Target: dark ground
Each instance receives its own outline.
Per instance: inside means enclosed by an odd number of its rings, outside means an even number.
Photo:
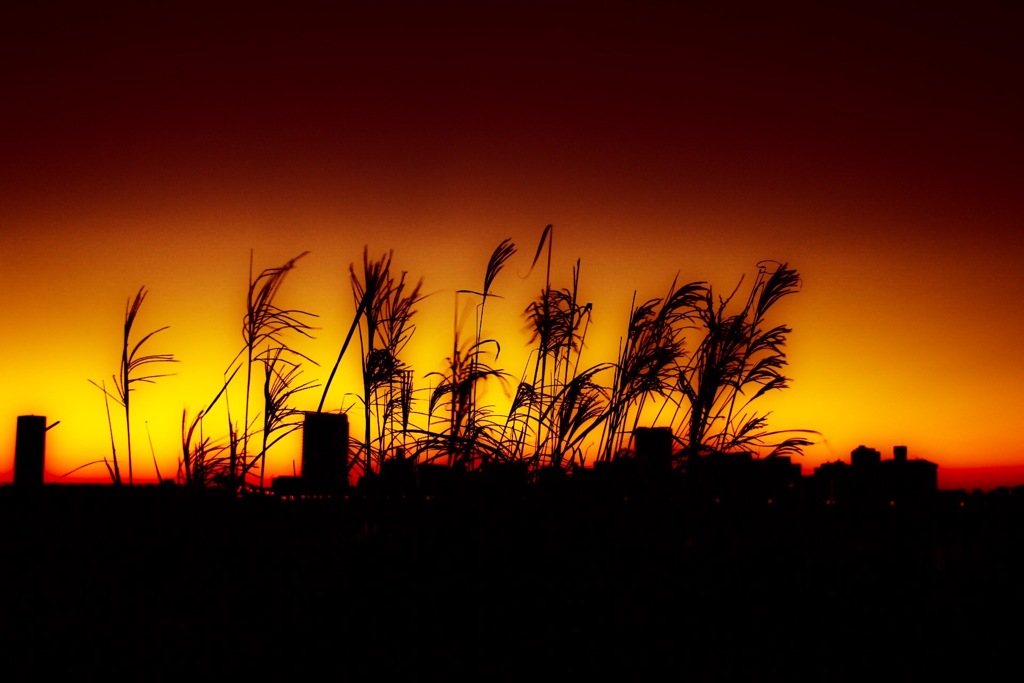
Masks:
[[[231,499],[170,489],[67,486],[29,492],[0,488],[0,651],[4,680],[33,680],[60,674],[150,680],[216,675],[298,679],[315,674],[338,680],[389,678],[504,680],[554,676],[691,680],[855,680],[868,676],[917,680],[962,674],[991,679],[1016,662],[1022,628],[1024,541],[1020,503],[1010,498],[958,502],[938,498],[917,506],[866,508],[796,504],[744,507],[693,504],[670,497],[629,501],[570,496],[462,496],[445,500],[325,500]]]

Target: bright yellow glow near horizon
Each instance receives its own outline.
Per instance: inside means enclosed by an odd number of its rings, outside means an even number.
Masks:
[[[22,277],[20,296],[7,298],[18,329],[8,334],[7,384],[2,404],[0,478],[11,480],[16,415],[41,414],[61,424],[47,434],[47,480],[108,480],[102,460],[110,457],[110,439],[102,394],[88,380],[109,381],[119,362],[121,326],[126,302],[142,284],[149,290],[132,338],[166,325],[144,348],[151,353],[172,353],[179,362],[156,370],[174,373],[133,392],[133,462],[136,481],[155,481],[154,457],[164,479],[176,477],[183,409],[193,415],[217,395],[226,368],[242,346],[241,327],[251,246],[257,273],[309,250],[286,279],[278,304],[314,313],[315,339],[295,344],[320,366],[304,365],[302,379],[324,382],[354,311],[347,266],[360,263],[364,244],[373,259],[393,249],[394,267],[425,283],[405,361],[414,366],[416,389],[429,391],[451,350],[456,307],[461,311],[462,337],[472,334],[472,296],[454,294],[459,289],[479,290],[489,252],[508,235],[520,250],[495,282],[483,334],[501,341],[501,357],[488,361],[512,374],[511,392],[528,360],[522,311],[544,286],[541,267],[526,277],[542,226],[504,220],[427,223],[412,231],[386,223],[364,223],[360,229],[333,228],[346,222],[324,215],[303,226],[292,216],[237,219],[208,212],[190,216],[171,211],[136,235],[129,219],[107,218],[100,208],[92,217],[73,219],[83,237],[66,237],[55,217],[24,227],[17,246],[21,258],[34,264]],[[893,275],[898,261],[869,262],[855,251],[823,253],[801,242],[800,225],[789,244],[766,250],[765,245],[707,241],[695,227],[650,224],[643,233],[595,220],[555,223],[552,286],[569,287],[572,265],[581,258],[581,300],[595,304],[582,366],[614,360],[635,289],[639,300],[663,295],[678,272],[680,280],[707,280],[724,295],[743,277],[750,278],[759,259],[786,260],[803,275],[803,290],[780,304],[772,319],[792,326],[789,349],[791,388],[763,402],[762,409],[773,409],[772,427],[820,431],[802,461],[806,471],[827,460],[844,459],[861,442],[888,453],[894,443],[908,444],[912,456],[929,458],[944,467],[1016,464],[1009,427],[996,424],[972,434],[965,426],[984,422],[988,406],[951,399],[950,377],[937,371],[949,349],[924,346],[950,301],[930,301],[913,291],[929,273]],[[349,408],[353,434],[360,434],[357,348],[350,349],[325,408]],[[298,466],[300,440],[297,434],[270,451],[268,475],[289,474]],[[123,474],[127,472],[123,414],[112,404],[115,442]],[[204,424],[208,435],[224,439],[228,419],[223,401]],[[241,422],[245,403],[240,375],[228,397],[233,420]],[[508,403],[501,385],[491,381],[487,396],[500,414]],[[293,406],[301,410],[316,409],[321,388],[302,393]],[[978,376],[966,375],[959,391],[977,384]],[[721,216],[721,230],[744,216]],[[997,360],[974,358],[979,371]],[[874,270],[865,278],[858,260]],[[901,287],[911,292],[889,296]],[[899,301],[914,296],[913,306]],[[682,239],[692,229],[696,239]]]
[[[103,396],[91,384],[117,372],[124,303],[143,285],[150,291],[137,324],[141,333],[169,325],[146,348],[175,355],[174,375],[140,387],[133,397],[134,464],[140,479],[154,479],[149,435],[161,474],[175,475],[183,409],[192,415],[213,399],[238,348],[251,250],[259,271],[309,251],[286,280],[279,302],[316,313],[316,339],[301,347],[320,365],[304,367],[304,379],[323,382],[353,313],[348,264],[394,250],[394,266],[424,280],[424,300],[406,356],[424,390],[451,350],[457,289],[478,289],[492,248],[510,236],[520,251],[495,283],[484,334],[502,341],[498,366],[518,378],[527,360],[521,312],[542,289],[541,273],[525,276],[543,226],[555,225],[552,286],[568,287],[573,263],[581,259],[580,298],[594,305],[583,366],[614,360],[634,290],[640,300],[664,295],[673,278],[708,281],[724,295],[761,260],[787,262],[803,276],[804,289],[778,307],[777,320],[793,327],[788,351],[791,388],[765,402],[774,428],[807,428],[821,433],[802,460],[805,471],[865,444],[887,454],[896,443],[940,465],[939,478],[957,468],[1002,467],[1006,485],[1021,483],[1006,467],[1024,466],[1014,412],[1024,366],[1017,344],[1024,335],[1020,172],[1022,103],[1008,84],[1019,79],[1020,14],[987,7],[920,20],[918,14],[772,8],[747,27],[737,25],[735,8],[662,6],[579,12],[575,6],[509,13],[331,7],[267,12],[203,6],[200,12],[55,12],[39,3],[7,3],[0,69],[4,95],[0,174],[0,293],[4,306],[0,408],[0,482],[11,479],[16,416],[37,413],[61,424],[48,433],[48,481],[111,454]],[[352,352],[328,403],[334,410],[355,403],[356,354]],[[269,470],[289,473],[299,449],[295,437],[270,453]],[[66,479],[107,477],[103,465],[89,465]],[[223,438],[228,420],[221,411],[208,420],[215,438]],[[244,402],[237,385],[229,396],[233,420],[240,420]],[[315,408],[319,392],[309,391],[293,407]],[[124,427],[114,421],[117,452],[125,457]]]

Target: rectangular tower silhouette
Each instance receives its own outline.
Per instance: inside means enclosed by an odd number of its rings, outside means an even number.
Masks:
[[[44,472],[46,421],[45,416],[23,415],[17,418],[14,483],[17,487],[28,488],[42,487]]]
[[[341,489],[347,484],[348,450],[349,431],[346,414],[309,412],[304,414],[302,452],[301,477],[305,488],[324,491]]]

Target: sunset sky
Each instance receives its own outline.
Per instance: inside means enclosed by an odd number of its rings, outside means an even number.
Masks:
[[[581,259],[581,296],[595,306],[584,364],[613,360],[635,290],[640,300],[664,294],[673,278],[708,281],[724,294],[768,258],[798,269],[804,284],[775,314],[794,329],[788,347],[792,387],[772,400],[772,425],[820,431],[802,461],[806,472],[865,443],[889,457],[895,443],[938,464],[941,487],[1024,484],[1018,398],[1024,378],[1024,281],[1021,277],[1024,160],[1024,10],[1008,3],[971,2],[955,8],[820,3],[738,4],[697,11],[663,8],[661,3],[536,3],[484,9],[487,3],[394,5],[385,10],[302,9],[301,3],[172,4],[161,10],[130,4],[18,3],[0,8],[0,207],[4,388],[0,395],[0,482],[12,479],[16,415],[41,414],[61,423],[47,435],[47,481],[111,453],[103,396],[88,380],[108,380],[117,371],[125,303],[143,284],[150,291],[137,324],[141,333],[167,326],[146,348],[175,355],[174,374],[133,393],[135,474],[154,480],[147,429],[163,476],[174,476],[183,408],[194,414],[214,397],[239,347],[251,249],[257,272],[309,251],[286,280],[280,303],[319,315],[304,379],[325,380],[353,313],[348,264],[394,249],[394,266],[423,281],[426,292],[408,354],[421,387],[450,351],[457,289],[479,289],[488,255],[503,238],[512,237],[520,251],[497,281],[489,333],[502,341],[501,365],[518,378],[526,358],[522,312],[544,283],[529,267],[544,225],[554,224],[553,285],[569,286],[573,263]],[[295,438],[271,455],[273,469],[290,473],[299,442]],[[350,386],[332,389],[330,409],[351,405]],[[75,474],[103,480],[106,470],[95,464]],[[298,408],[315,409],[320,392],[312,391]]]

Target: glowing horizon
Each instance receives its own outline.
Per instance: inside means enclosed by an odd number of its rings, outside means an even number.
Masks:
[[[225,369],[242,347],[241,329],[245,279],[237,285],[234,305],[209,296],[188,316],[181,316],[181,305],[190,310],[195,300],[169,301],[150,285],[134,337],[164,326],[165,317],[177,315],[179,321],[147,342],[148,353],[173,353],[178,363],[164,369],[174,374],[138,388],[133,397],[133,439],[135,467],[140,482],[156,481],[146,430],[151,430],[162,476],[173,479],[180,450],[181,410],[187,410],[190,417],[210,401],[222,385]],[[834,437],[836,416],[828,403],[806,396],[805,385],[815,381],[802,370],[821,362],[810,347],[801,311],[808,285],[781,306],[773,321],[794,327],[788,351],[793,386],[764,402],[774,410],[772,428],[814,429],[823,432],[801,461],[807,471],[822,462],[845,458],[856,445],[867,442],[885,453],[895,444],[909,442],[911,457],[926,457],[944,466],[940,471],[976,463],[976,459],[960,461],[937,440],[907,440],[906,431],[916,426],[909,420],[874,418],[874,429],[857,432],[854,425],[838,421],[853,437],[837,448]],[[106,320],[93,320],[94,313],[85,311],[93,343],[87,347],[95,371],[73,387],[63,402],[47,399],[59,412],[47,414],[49,423],[59,419],[62,424],[48,434],[48,481],[83,465],[109,456],[109,440],[102,394],[86,380],[102,381],[105,360],[109,373],[116,371],[124,309],[109,301]],[[299,348],[320,366],[305,365],[303,379],[324,382],[355,308],[347,281],[347,266],[334,265],[310,252],[288,275],[279,304],[316,313],[317,338],[309,341],[294,340]],[[480,250],[478,273],[452,273],[438,291],[424,275],[425,291],[430,292],[413,321],[417,328],[404,358],[415,368],[417,389],[426,389],[427,373],[441,370],[450,351],[457,289],[478,289],[488,253]],[[509,294],[527,295],[542,286],[536,275],[524,280],[533,244],[521,249],[495,284],[495,292],[502,298],[491,300],[488,321],[505,321],[496,337],[502,344],[501,366],[517,377],[524,367],[527,348],[522,313],[528,301]],[[624,331],[633,291],[604,290],[605,296],[588,296],[601,292],[581,258],[581,299],[594,302],[594,321],[584,354],[590,364],[614,359],[616,346]],[[358,384],[358,354],[351,351],[346,356],[337,384],[332,388],[327,408],[351,407]],[[298,461],[298,433],[271,451],[267,475],[289,474]],[[675,272],[649,278],[637,300],[663,295]],[[79,471],[70,481],[109,481],[104,467],[98,463]],[[114,406],[114,427],[122,470],[126,467],[122,417]],[[318,263],[334,272],[322,273],[320,280],[335,279],[335,289],[312,283],[309,272]],[[315,410],[322,388],[305,392],[296,408]],[[464,334],[471,326],[473,301],[464,301],[459,310]],[[237,422],[243,397],[235,381],[231,401]],[[992,467],[1015,465],[1012,456],[1004,460],[993,458],[985,463]],[[248,255],[236,267],[237,275],[247,279]],[[304,304],[300,293],[313,294],[318,307]],[[13,417],[5,427],[13,454]],[[207,334],[183,334],[179,327],[188,325]],[[352,416],[354,435],[362,421],[357,409]],[[561,286],[568,277],[558,278],[556,262],[552,286]],[[404,269],[402,253],[395,253],[395,268]],[[503,399],[493,385],[490,394],[497,404]],[[257,271],[280,263],[256,263]],[[38,349],[59,358],[58,349]],[[751,276],[752,267],[731,279]],[[733,287],[713,282],[719,292]],[[619,310],[601,305],[611,299]],[[556,225],[555,240],[564,241]],[[9,481],[12,463],[4,468]]]
[[[3,228],[6,388],[0,403],[0,481],[11,481],[16,415],[37,414],[62,423],[47,434],[47,481],[111,452],[102,395],[90,384],[116,373],[125,301],[143,285],[150,291],[138,323],[140,332],[167,326],[147,347],[179,359],[170,376],[133,394],[134,462],[152,479],[147,422],[163,476],[174,472],[183,409],[193,415],[215,395],[238,348],[251,249],[257,272],[309,251],[285,281],[281,303],[316,313],[317,338],[302,347],[321,367],[302,376],[322,383],[353,313],[348,264],[393,250],[395,267],[423,280],[426,293],[407,355],[419,382],[441,366],[451,344],[457,290],[479,288],[489,252],[507,236],[520,250],[493,287],[503,298],[488,304],[489,334],[503,341],[499,365],[516,376],[525,364],[521,313],[542,285],[525,274],[543,226],[555,224],[552,287],[568,286],[572,264],[581,261],[581,299],[595,303],[584,363],[613,360],[635,290],[639,299],[662,296],[672,280],[706,280],[723,293],[765,259],[796,267],[804,284],[773,316],[793,329],[787,349],[791,387],[771,399],[772,427],[821,431],[801,462],[806,472],[865,443],[887,455],[896,443],[939,465],[940,485],[956,470],[975,472],[961,481],[1016,485],[1024,460],[1012,411],[1024,367],[1015,345],[1024,334],[1024,284],[1015,276],[1022,245],[1018,169],[1023,111],[1006,84],[1018,82],[1020,18],[1016,14],[920,17],[895,11],[883,18],[822,8],[763,14],[752,6],[749,26],[717,11],[555,9],[500,18],[461,12],[398,19],[368,10],[276,16],[236,8],[158,17],[139,11],[102,19],[69,7],[50,15],[25,7],[0,10],[14,34],[1,48],[9,103],[3,113],[0,224]],[[297,452],[297,435],[272,454],[271,470],[287,474]],[[331,389],[335,410],[352,386]],[[105,480],[100,464],[76,475]],[[296,408],[316,408],[316,389]]]

